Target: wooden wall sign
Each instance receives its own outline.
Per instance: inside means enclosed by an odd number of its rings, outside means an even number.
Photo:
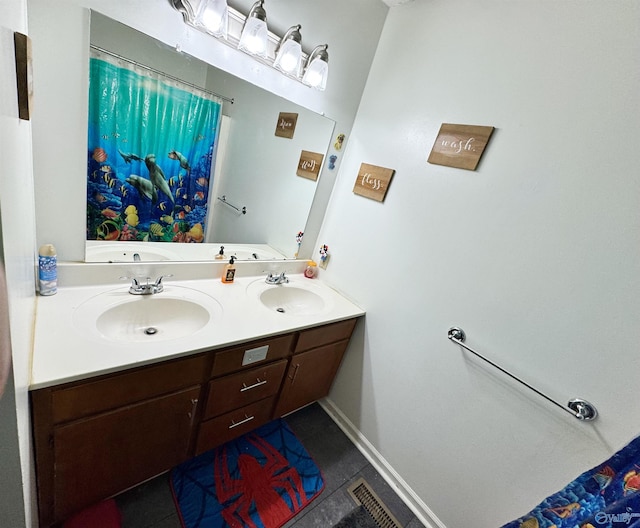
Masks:
[[[275,132],[275,136],[291,139],[293,138],[296,126],[298,115],[297,113],[287,113],[281,112],[279,115],[277,124]]]
[[[384,200],[391,180],[395,172],[395,170],[368,164],[362,163],[353,189],[353,193],[381,202]]]
[[[27,36],[18,32],[14,32],[15,57],[18,105],[18,114],[20,119],[26,120],[30,120],[30,111],[33,88],[32,81],[32,66],[31,39]]]
[[[428,159],[429,163],[471,170],[475,170],[495,127],[489,126],[484,126],[449,124],[442,124]]]
[[[296,173],[297,175],[311,180],[316,181],[318,177],[322,163],[324,155],[320,153],[316,153],[302,150]]]

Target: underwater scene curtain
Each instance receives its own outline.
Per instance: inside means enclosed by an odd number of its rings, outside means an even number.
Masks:
[[[200,242],[204,241],[210,182],[221,120],[222,101],[216,97],[160,75],[93,50],[90,62],[87,200],[87,240],[105,240],[171,242]]]

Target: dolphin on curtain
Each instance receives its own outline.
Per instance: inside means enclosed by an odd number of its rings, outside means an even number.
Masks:
[[[145,163],[150,174],[150,179],[156,189],[162,192],[170,198],[173,204],[175,204],[175,200],[171,192],[168,182],[167,182],[163,171],[160,166],[156,162],[156,158],[155,154],[148,154],[145,158]]]

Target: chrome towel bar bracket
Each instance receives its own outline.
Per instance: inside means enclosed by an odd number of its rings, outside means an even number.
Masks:
[[[570,399],[566,406],[562,405],[532,386],[477,352],[465,344],[466,336],[465,331],[458,327],[451,327],[448,331],[448,339],[461,346],[476,356],[534,392],[548,401],[581,421],[594,421],[598,415],[596,408],[589,402],[580,398]]]
[[[247,212],[246,205],[241,208],[234,205],[227,201],[226,197],[227,196],[223,195],[222,196],[217,198],[221,202],[237,211],[237,212],[242,214],[246,214]]]

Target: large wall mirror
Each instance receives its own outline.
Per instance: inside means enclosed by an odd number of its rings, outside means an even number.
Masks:
[[[218,145],[215,168],[208,194],[208,219],[206,223],[204,242],[193,244],[162,242],[140,242],[145,248],[142,252],[128,242],[103,240],[87,240],[85,261],[107,261],[130,260],[136,252],[144,260],[212,260],[222,246],[226,246],[225,255],[234,254],[240,259],[295,258],[298,247],[297,233],[304,231],[318,182],[296,174],[302,151],[323,154],[325,163],[335,125],[333,121],[174,49],[152,38],[92,10],[90,38],[93,45],[233,100],[224,100],[222,131]],[[275,133],[280,113],[298,114],[293,138],[279,137]]]

